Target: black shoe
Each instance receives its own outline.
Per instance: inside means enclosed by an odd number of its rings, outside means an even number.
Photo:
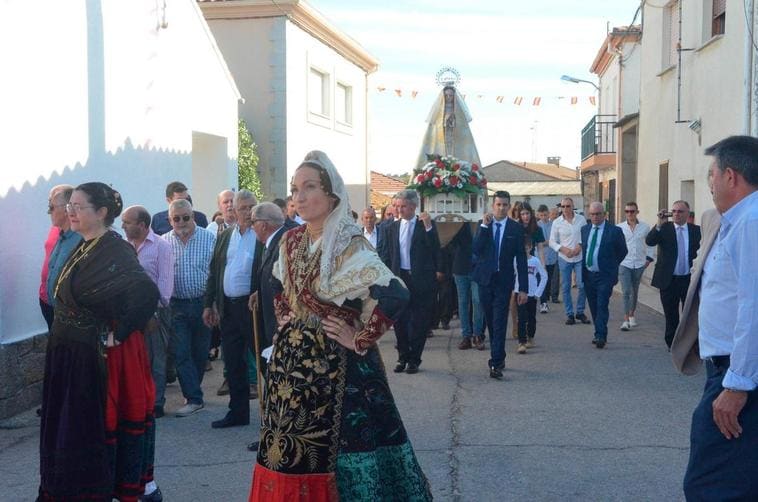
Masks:
[[[450,329],[450,325],[449,322],[443,322],[442,325],[442,329],[444,330],[448,330]]]
[[[215,421],[211,423],[212,428],[217,429],[249,425],[249,420],[240,419],[236,419],[228,414],[227,416],[220,420]]]
[[[406,363],[404,362],[398,362],[393,371],[396,373],[401,373],[405,371],[406,367]]]
[[[409,363],[406,370],[404,371],[408,374],[414,374],[418,373],[419,369],[419,365],[413,363]]]
[[[575,316],[576,320],[581,321],[582,324],[591,324],[591,322],[586,316],[583,312],[582,314],[578,314]]]
[[[257,452],[259,447],[259,441],[253,441],[246,446],[247,450],[253,452]]]
[[[597,349],[601,349],[605,347],[606,343],[604,340],[597,340],[595,344],[595,345]]]
[[[573,315],[569,315],[567,318],[567,319],[565,322],[566,325],[572,325],[577,324]]]
[[[559,299],[557,298],[551,299],[552,303],[557,304],[561,303]]]
[[[596,339],[593,339],[591,343],[594,345],[596,345],[598,341],[598,339],[594,338]]]
[[[162,494],[160,488],[155,488],[157,489],[148,495],[144,495],[140,496],[139,501],[142,502],[163,502]]]
[[[490,374],[490,378],[497,379],[501,379],[503,378],[503,374],[502,369],[493,367],[492,368],[491,366],[489,376]]]
[[[164,408],[165,407],[161,406],[156,405],[154,408],[154,418],[156,419],[161,418],[165,415]]]
[[[426,338],[430,338],[434,337],[434,335],[433,330],[429,330],[427,333]]]

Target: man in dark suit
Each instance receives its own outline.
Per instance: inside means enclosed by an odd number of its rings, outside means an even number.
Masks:
[[[257,254],[254,265],[255,287],[251,296],[249,308],[253,308],[253,296],[257,293],[257,305],[260,323],[259,330],[260,337],[258,346],[261,350],[273,344],[273,338],[277,329],[277,323],[274,310],[274,295],[271,285],[272,269],[279,257],[279,244],[282,237],[287,231],[298,226],[294,221],[286,219],[276,204],[269,202],[263,202],[254,207],[252,215],[252,225],[259,243],[263,245],[263,253]],[[260,358],[260,353],[255,355]]]
[[[249,401],[251,392],[248,371],[247,357],[252,329],[252,321],[248,307],[249,295],[255,289],[253,267],[255,254],[260,253],[262,246],[257,243],[255,232],[252,228],[251,212],[256,203],[255,196],[250,191],[242,189],[235,195],[234,206],[237,217],[237,223],[223,232],[216,241],[210,265],[204,301],[203,320],[208,327],[220,324],[222,348],[230,395],[229,410],[225,418],[212,422],[212,428],[224,428],[249,424]]]
[[[438,234],[429,214],[422,212],[417,218],[415,212],[419,202],[418,193],[413,190],[403,190],[397,196],[400,220],[385,225],[379,250],[380,258],[394,274],[402,279],[410,293],[410,301],[407,307],[394,326],[397,340],[398,362],[394,370],[396,373],[405,372],[409,374],[417,374],[427,334],[431,327],[436,295],[436,287],[437,259],[440,247]]]
[[[188,200],[192,205],[192,201],[187,188],[182,182],[175,181],[168,184],[165,191],[167,201],[169,205],[175,200],[182,199]],[[162,235],[170,232],[172,228],[169,222],[169,212],[166,210],[154,214],[152,218],[151,225],[152,230],[158,235]],[[207,216],[203,212],[193,210],[193,218],[196,224],[205,229],[208,225]]]
[[[660,296],[666,321],[665,334],[665,342],[670,349],[679,321],[679,309],[684,303],[690,282],[690,271],[700,245],[701,237],[701,231],[698,225],[687,223],[690,210],[689,205],[686,201],[679,200],[675,202],[671,211],[673,222],[669,222],[666,210],[662,209],[659,213],[659,221],[646,237],[646,244],[650,246],[658,246],[656,262],[651,285],[659,289]]]
[[[478,284],[480,301],[485,313],[486,324],[490,334],[491,356],[488,364],[491,378],[502,379],[505,359],[505,340],[510,301],[515,283],[515,273],[518,273],[519,290],[518,305],[526,303],[528,291],[528,281],[527,258],[524,246],[524,234],[523,225],[507,217],[510,206],[510,194],[505,191],[497,191],[493,197],[492,212],[484,215],[472,245],[472,280]]]
[[[624,235],[622,230],[607,220],[603,204],[599,202],[592,202],[589,208],[590,222],[581,229],[583,267],[582,271],[585,290],[594,323],[594,335],[593,344],[599,349],[604,348],[607,340],[607,325],[609,317],[609,301],[614,286],[618,281],[619,266],[628,252]]]

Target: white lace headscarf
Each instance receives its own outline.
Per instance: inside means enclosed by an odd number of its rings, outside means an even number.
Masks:
[[[321,240],[320,279],[319,296],[340,305],[347,299],[363,298],[367,296],[368,287],[375,284],[386,286],[394,276],[384,265],[374,251],[368,251],[351,259],[337,270],[337,260],[346,250],[354,237],[362,235],[362,230],[352,218],[348,195],[343,180],[326,154],[315,149],[306,155],[300,166],[311,164],[318,166],[326,172],[331,183],[332,192],[340,201],[325,220]]]

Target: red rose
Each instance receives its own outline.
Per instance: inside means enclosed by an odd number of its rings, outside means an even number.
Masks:
[[[482,179],[481,182],[481,186],[484,187],[487,185],[487,181],[486,179]]]
[[[453,165],[453,170],[455,171],[459,170],[461,166],[459,165],[461,164],[457,163]]]
[[[433,186],[434,184],[435,188],[439,188],[441,187],[443,183],[441,178],[437,177],[435,177],[433,181]]]
[[[433,175],[431,171],[427,171],[425,175],[426,180],[428,180],[432,179]]]
[[[436,158],[435,163],[438,168],[443,168],[445,167],[443,162],[439,159],[437,159]]]
[[[476,164],[472,164],[471,170],[475,172],[479,170],[479,166]]]
[[[457,186],[459,179],[458,177],[453,175],[454,176],[450,176],[449,181],[451,186]]]
[[[424,182],[425,181],[425,177],[423,174],[419,174],[416,178],[416,182],[419,183],[419,184]]]

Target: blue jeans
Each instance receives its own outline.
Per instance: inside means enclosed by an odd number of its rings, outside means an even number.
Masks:
[[[202,321],[203,303],[203,297],[191,299],[180,299],[172,298],[171,305],[173,331],[172,336],[172,347],[174,351],[176,369],[182,392],[188,404],[203,404],[203,394],[201,386],[210,347],[211,331]]]
[[[625,266],[619,266],[619,280],[621,284],[623,294],[624,310],[625,315],[629,315],[636,310],[639,289],[641,278],[644,272],[645,268],[643,267],[635,269],[629,268]]]
[[[479,289],[477,284],[472,281],[470,275],[459,275],[453,274],[454,279],[457,291],[458,299],[458,311],[461,324],[461,331],[463,338],[469,338],[473,335],[482,337],[484,333],[484,315],[479,298]],[[473,311],[473,330],[471,319],[471,311]]]
[[[571,294],[572,285],[571,272],[575,273],[577,289],[578,290],[576,314],[579,315],[583,314],[585,309],[585,294],[582,275],[582,260],[575,263],[570,263],[559,257],[558,262],[560,273],[562,280],[562,292],[565,312],[567,316],[572,316],[575,314]]]

